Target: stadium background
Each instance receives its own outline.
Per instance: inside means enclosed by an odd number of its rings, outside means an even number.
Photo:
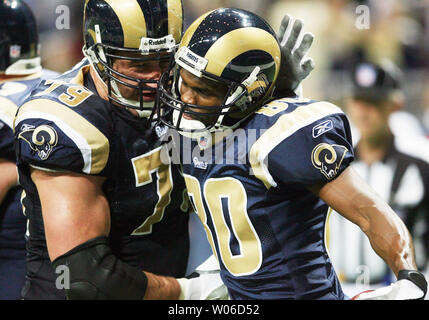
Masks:
[[[429,0],[363,0],[357,1],[335,0],[184,0],[185,10],[185,21],[186,27],[197,17],[206,11],[225,6],[247,9],[260,14],[277,30],[284,13],[289,13],[295,18],[302,18],[305,23],[305,30],[315,34],[315,41],[309,53],[316,63],[316,68],[305,82],[305,96],[321,100],[328,100],[342,106],[350,90],[350,81],[347,73],[351,64],[362,56],[375,61],[382,57],[392,59],[404,72],[406,101],[405,110],[410,111],[420,119],[424,120],[424,113],[429,118],[429,62],[428,56],[429,50]],[[82,58],[81,48],[82,44],[82,10],[84,1],[68,0],[25,0],[33,9],[38,21],[44,67],[63,72]],[[355,24],[360,15],[355,10],[360,5],[368,5],[370,16],[369,29],[358,29]],[[70,13],[70,28],[58,29],[56,24],[61,23],[62,6],[67,6]],[[429,120],[426,118],[426,132],[429,132]]]

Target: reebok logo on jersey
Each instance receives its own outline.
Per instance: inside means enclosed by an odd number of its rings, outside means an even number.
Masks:
[[[327,120],[318,125],[313,128],[312,133],[313,138],[316,138],[323,134],[333,129],[333,124],[332,120]]]
[[[20,129],[21,133],[23,131],[28,131],[36,128],[35,127],[34,125],[24,124],[23,124]]]

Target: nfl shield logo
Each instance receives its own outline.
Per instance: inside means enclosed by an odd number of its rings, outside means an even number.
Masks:
[[[206,147],[207,145],[207,138],[205,136],[201,136],[199,142],[199,146],[202,147]]]
[[[10,57],[13,58],[19,58],[21,53],[21,46],[17,45],[14,45],[10,46]]]

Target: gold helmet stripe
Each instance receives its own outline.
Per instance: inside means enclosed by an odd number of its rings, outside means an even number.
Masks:
[[[183,24],[182,25],[183,17],[182,0],[167,0],[168,14],[168,32],[173,35],[177,45],[180,41],[181,39]]]
[[[220,76],[229,62],[241,54],[253,50],[258,50],[263,46],[264,50],[272,56],[277,66],[275,76],[275,80],[279,72],[281,55],[280,49],[277,40],[268,32],[260,28],[248,27],[234,30],[226,34],[217,40],[206,53],[205,57],[209,62],[206,68],[206,71],[215,75]],[[217,57],[222,57],[222,59],[218,59]],[[242,39],[246,39],[246,41],[242,41]]]
[[[212,10],[203,15],[196,20],[189,26],[184,35],[181,42],[180,47],[187,46],[189,45],[189,43],[193,36],[196,30],[200,25],[203,20],[211,13],[216,10]]]
[[[95,31],[91,29],[88,29],[87,28],[88,32],[92,38],[94,43],[97,43],[97,40]]]
[[[120,21],[124,35],[124,48],[140,48],[141,38],[147,36],[146,21],[142,10],[137,0],[124,2],[123,0],[103,0],[110,5],[118,17]]]

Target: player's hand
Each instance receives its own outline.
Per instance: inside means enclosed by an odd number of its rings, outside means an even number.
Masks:
[[[181,287],[181,293],[179,299],[182,300],[228,300],[229,298],[227,289],[220,276],[218,264],[213,255],[206,260],[203,264],[196,268],[195,272],[187,278],[183,278],[177,279]]]
[[[380,288],[375,290],[369,290],[361,293],[353,297],[352,300],[413,300],[422,299],[425,297],[427,289],[427,283],[422,274],[416,271],[403,270],[402,272],[408,272],[408,276],[402,278],[400,273],[398,276],[398,281],[397,281],[389,286]]]
[[[281,48],[282,60],[279,75],[276,84],[277,90],[281,92],[283,91],[290,90],[295,91],[303,80],[309,75],[314,68],[314,64],[313,59],[305,56],[313,43],[314,35],[308,32],[304,33],[301,43],[298,43],[303,26],[302,20],[296,19],[289,36],[286,36],[286,32],[292,19],[289,15],[285,15],[282,21],[277,35]]]

